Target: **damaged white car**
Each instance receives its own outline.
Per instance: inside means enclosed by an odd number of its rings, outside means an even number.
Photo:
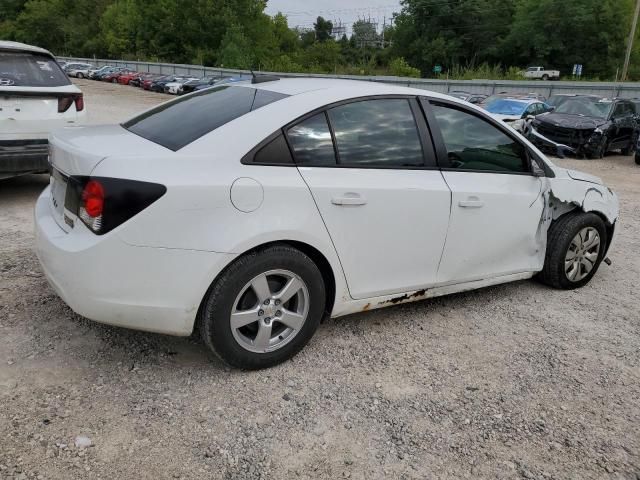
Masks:
[[[606,255],[615,233],[618,212],[618,197],[595,177],[556,167],[516,131],[476,107],[440,94],[370,82],[257,77],[250,81],[214,87],[168,102],[119,125],[62,129],[50,137],[53,178],[35,206],[37,253],[50,284],[76,313],[100,322],[137,329],[186,336],[198,329],[208,347],[231,365],[244,368],[265,368],[291,358],[310,340],[324,315],[333,317],[537,276],[552,287],[570,289],[589,283]]]

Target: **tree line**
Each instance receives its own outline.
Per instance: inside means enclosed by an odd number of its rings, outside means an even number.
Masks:
[[[430,77],[444,75],[454,78],[517,78],[520,69],[529,65],[540,65],[561,70],[564,78],[570,77],[573,64],[582,64],[584,76],[590,79],[613,80],[622,66],[635,0],[402,0],[399,10],[382,30],[361,19],[351,25],[351,34],[336,38],[333,22],[319,16],[312,29],[293,29],[284,14],[270,16],[265,13],[267,0],[0,0],[0,39],[20,41],[45,47],[58,55],[200,64],[208,66],[290,72],[377,74]],[[632,56],[630,79],[640,80],[640,46],[636,42]]]

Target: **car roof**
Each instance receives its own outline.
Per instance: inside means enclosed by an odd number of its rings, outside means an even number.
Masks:
[[[0,41],[0,50],[16,51],[27,52],[39,53],[54,57],[48,50],[39,47],[18,42],[10,41]]]
[[[277,80],[253,84],[248,80],[234,82],[234,86],[266,90],[291,96],[312,92],[319,92],[331,89],[333,95],[342,96],[346,99],[359,97],[381,95],[427,95],[449,101],[452,97],[442,93],[372,81],[344,79],[330,79],[306,77],[304,78],[284,78]],[[354,94],[354,90],[358,90],[358,95]]]

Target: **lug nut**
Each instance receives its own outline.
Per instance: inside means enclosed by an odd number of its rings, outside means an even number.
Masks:
[[[276,310],[276,316],[279,317],[283,314],[282,313],[279,309],[277,312]]]
[[[269,299],[268,299],[264,301],[264,305],[269,305],[270,301]]]
[[[275,303],[276,305],[280,305],[281,304],[281,300],[277,299],[276,298]]]
[[[264,320],[265,324],[268,325],[270,324],[271,320],[269,317],[266,317]]]
[[[265,313],[264,312],[263,310],[259,310],[258,315],[261,316]]]

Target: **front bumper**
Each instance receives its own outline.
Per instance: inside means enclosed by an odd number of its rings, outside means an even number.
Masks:
[[[50,206],[50,187],[47,187],[36,202],[35,219],[36,252],[45,275],[51,286],[70,308],[83,317],[102,323],[139,330],[181,336],[191,335],[200,303],[211,283],[222,269],[233,259],[235,255],[187,250],[143,247],[132,246],[121,240],[115,231],[103,236],[95,236],[78,221],[71,232],[65,233],[55,221]]]
[[[0,178],[4,174],[20,174],[34,172],[40,172],[48,170],[48,141],[45,139],[25,139],[21,140],[0,140]]]
[[[541,150],[562,157],[567,153],[579,155],[590,155],[597,152],[602,140],[602,134],[600,133],[560,128],[556,129],[543,128],[532,126],[527,135],[528,139]]]

